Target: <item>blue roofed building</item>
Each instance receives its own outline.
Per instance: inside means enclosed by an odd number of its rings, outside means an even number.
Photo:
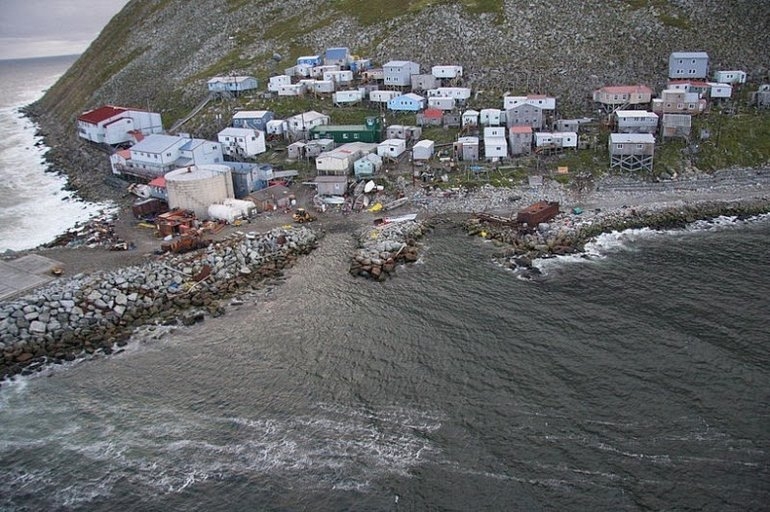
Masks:
[[[313,55],[311,56],[302,56],[297,58],[296,64],[299,66],[308,66],[312,67],[319,66],[323,64],[323,58],[319,55]]]
[[[418,112],[424,109],[426,104],[426,99],[419,95],[412,93],[408,93],[396,97],[388,101],[387,104],[389,110],[398,111]]]
[[[348,66],[351,59],[349,48],[345,47],[334,47],[327,49],[324,55],[324,65],[337,65],[343,68]]]

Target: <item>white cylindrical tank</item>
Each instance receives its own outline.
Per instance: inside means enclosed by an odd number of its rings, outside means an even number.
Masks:
[[[233,185],[230,168],[224,165],[208,164],[210,165],[191,166],[174,170],[165,175],[169,207],[192,210],[200,220],[208,218],[208,208],[210,204],[222,203],[225,199],[234,197]]]

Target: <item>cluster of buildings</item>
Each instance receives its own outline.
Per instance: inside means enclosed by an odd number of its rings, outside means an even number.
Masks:
[[[79,135],[86,140],[118,148],[110,157],[113,173],[146,183],[148,195],[168,201],[171,208],[179,207],[202,212],[211,203],[258,193],[266,205],[264,190],[279,186],[287,176],[269,166],[256,163],[253,158],[267,151],[267,139],[286,140],[289,160],[314,159],[317,174],[316,185],[320,195],[344,195],[349,175],[365,179],[377,173],[386,162],[409,158],[416,161],[434,158],[435,142],[422,139],[422,127],[441,125],[458,129],[458,138],[450,147],[456,160],[495,162],[527,154],[577,149],[584,146],[580,135],[591,118],[559,119],[556,112],[556,98],[541,94],[505,95],[497,108],[467,109],[473,91],[462,86],[463,68],[456,65],[433,66],[430,73],[422,73],[419,63],[395,59],[376,69],[370,60],[351,55],[347,48],[328,48],[324,54],[299,57],[294,66],[269,79],[266,90],[278,96],[326,94],[338,105],[366,102],[377,113],[353,125],[333,125],[329,115],[311,110],[281,120],[268,110],[246,110],[235,112],[228,127],[220,131],[215,142],[182,134],[164,134],[159,113],[108,105],[83,113],[77,121]],[[708,82],[708,54],[701,52],[675,52],[670,55],[667,87],[657,95],[645,85],[612,85],[593,91],[593,101],[606,115],[613,132],[609,137],[610,167],[627,171],[652,170],[656,137],[689,137],[693,117],[705,111],[711,101],[722,101],[747,80],[744,71],[716,71]],[[238,94],[258,88],[257,79],[247,76],[212,77],[206,84],[211,93]],[[382,111],[415,113],[415,125],[382,126]],[[770,86],[763,86],[754,96],[758,105],[770,103]],[[285,199],[286,189],[278,194]]]

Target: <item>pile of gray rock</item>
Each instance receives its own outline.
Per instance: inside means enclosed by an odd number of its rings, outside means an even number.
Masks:
[[[301,255],[311,252],[317,245],[316,234],[308,227],[275,228],[264,234],[236,234],[226,240],[212,244],[206,249],[182,255],[168,255],[141,265],[86,275],[82,274],[58,281],[27,296],[0,305],[0,380],[18,373],[26,373],[39,369],[46,363],[73,359],[83,353],[111,353],[115,344],[123,346],[135,327],[158,322],[191,324],[201,320],[205,314],[220,315],[223,311],[220,300],[231,296],[248,286],[257,285],[262,279],[278,275]]]
[[[388,276],[394,274],[397,264],[416,262],[419,257],[419,250],[417,242],[426,232],[429,228],[424,222],[417,220],[409,220],[409,221],[397,222],[360,230],[357,235],[358,246],[351,260],[350,271],[351,275],[369,278],[383,282]]]

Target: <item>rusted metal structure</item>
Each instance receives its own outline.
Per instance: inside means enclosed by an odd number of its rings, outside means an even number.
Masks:
[[[543,200],[533,204],[519,211],[517,215],[517,222],[522,223],[526,223],[529,227],[534,227],[541,223],[549,221],[559,213],[559,203],[555,201],[547,201]]]

